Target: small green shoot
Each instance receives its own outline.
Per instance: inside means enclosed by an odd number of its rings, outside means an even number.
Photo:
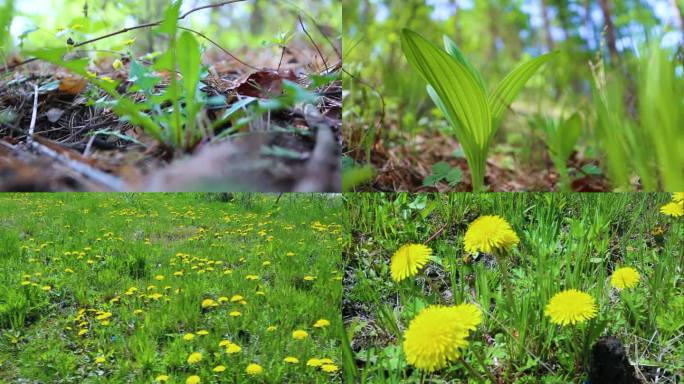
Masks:
[[[454,187],[461,182],[462,178],[462,172],[460,168],[451,168],[448,163],[444,162],[440,162],[432,165],[432,174],[424,180],[423,186],[433,186],[437,184],[442,181],[446,181],[450,187]]]
[[[552,160],[560,177],[560,186],[563,191],[570,192],[570,179],[567,164],[568,159],[570,158],[579,140],[582,129],[582,119],[578,113],[574,113],[567,119],[561,119],[558,121],[552,118],[541,115],[535,116],[530,122],[532,126],[542,130],[545,135],[544,140]]]

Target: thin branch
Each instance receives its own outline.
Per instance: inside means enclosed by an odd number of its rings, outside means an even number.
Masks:
[[[72,45],[74,48],[93,43],[104,39],[135,30],[140,29],[158,26],[162,24],[164,20],[146,23],[139,25],[122,29],[99,37],[94,38]],[[192,13],[203,9],[220,7],[225,5],[247,1],[245,0],[232,0],[204,6],[193,9],[180,16],[178,20],[182,20],[183,19]],[[1,70],[4,72],[12,70],[16,68],[38,60],[38,58],[33,57],[16,64],[10,66],[6,66]],[[237,60],[241,63],[244,64],[244,62]]]
[[[85,163],[72,159],[65,155],[58,152],[47,146],[34,141],[27,146],[34,151],[42,155],[50,158],[86,178],[94,181],[112,191],[120,192],[126,190],[126,185],[124,181],[119,178],[95,168]]]
[[[28,133],[27,139],[27,143],[29,146],[32,144],[37,117],[38,95],[38,87],[35,83],[34,86],[34,101],[33,105],[32,116]]]
[[[428,244],[429,243],[436,238],[440,236],[443,231],[447,228],[448,224],[449,223],[445,224],[435,233],[428,239],[424,242],[424,244]]]
[[[200,36],[208,41],[229,56],[241,64],[250,68],[258,71],[259,69],[241,60],[235,56],[227,50],[211,39],[202,33],[198,31],[189,28],[178,26],[179,29],[185,30],[196,34]]]
[[[304,32],[314,46],[316,50],[322,59],[326,69],[327,72],[328,70],[328,65],[326,60],[320,49],[306,29],[302,20],[301,15],[298,15],[298,17],[299,23]]]

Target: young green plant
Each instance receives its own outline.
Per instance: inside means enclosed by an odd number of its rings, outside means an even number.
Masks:
[[[554,57],[555,53],[545,54],[519,66],[510,73],[488,94],[484,81],[478,70],[470,64],[454,42],[445,36],[445,50],[441,49],[417,33],[408,29],[403,29],[401,37],[403,52],[410,63],[428,83],[428,94],[447,118],[463,148],[470,169],[473,191],[483,190],[487,154],[493,137],[505,111],[527,82],[542,66]]]
[[[133,85],[130,90],[136,92],[141,91],[145,96],[146,101],[139,101],[118,92],[119,83],[107,77],[100,77],[88,71],[89,59],[69,60],[65,58],[70,49],[69,47],[45,49],[32,52],[33,56],[45,61],[62,67],[84,78],[104,91],[113,99],[108,105],[116,114],[143,128],[149,135],[173,149],[184,149],[192,147],[202,136],[195,122],[202,105],[197,90],[200,83],[201,59],[201,50],[199,44],[190,32],[185,31],[177,38],[179,10],[183,1],[178,1],[166,10],[164,21],[156,28],[156,32],[168,36],[169,44],[167,51],[158,57],[152,67],[158,71],[166,71],[169,75],[169,85],[159,94],[154,88],[161,80],[151,69],[142,65],[135,60],[131,61],[129,80]],[[183,76],[182,85],[177,78],[177,72]],[[160,107],[167,104],[171,105],[171,109]]]
[[[569,118],[556,120],[552,118],[541,115],[537,115],[530,121],[532,126],[541,129],[545,135],[544,141],[548,149],[552,160],[560,177],[560,189],[566,192],[570,192],[570,179],[567,164],[568,160],[572,154],[581,134],[582,120],[578,113],[574,113]]]

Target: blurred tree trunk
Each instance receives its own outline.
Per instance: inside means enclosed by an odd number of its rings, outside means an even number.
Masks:
[[[461,11],[459,8],[458,0],[450,0],[450,4],[454,7],[454,34],[455,32],[454,41],[461,47],[463,40],[462,42],[461,19]]]
[[[616,43],[617,39],[616,34],[616,29],[614,24],[612,20],[610,4],[607,0],[599,0],[599,4],[603,14],[606,31],[606,35],[608,47],[611,57],[614,62],[617,62],[619,55]]]
[[[541,4],[542,14],[543,19],[546,44],[549,51],[554,51],[555,46],[551,30],[551,23],[548,6],[547,0],[541,0]]]
[[[263,32],[264,16],[262,5],[261,1],[258,0],[254,2],[254,7],[251,16],[250,27],[250,31],[252,35],[259,35]]]

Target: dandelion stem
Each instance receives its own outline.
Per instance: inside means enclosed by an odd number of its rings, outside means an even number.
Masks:
[[[494,252],[495,257],[499,266],[502,276],[502,278],[507,299],[507,306],[510,311],[512,316],[517,319],[516,310],[512,287],[510,283],[510,277],[508,271],[509,266],[507,262],[506,258],[499,254],[499,252]]]
[[[478,372],[468,363],[467,363],[465,359],[461,356],[460,359],[462,363],[471,374],[473,376],[479,378],[480,383],[485,381],[482,375]]]
[[[493,384],[497,383],[497,381],[495,377],[489,369],[487,365],[485,356],[482,355],[482,351],[477,348],[472,348],[472,350],[475,354],[482,368],[489,378]]]

